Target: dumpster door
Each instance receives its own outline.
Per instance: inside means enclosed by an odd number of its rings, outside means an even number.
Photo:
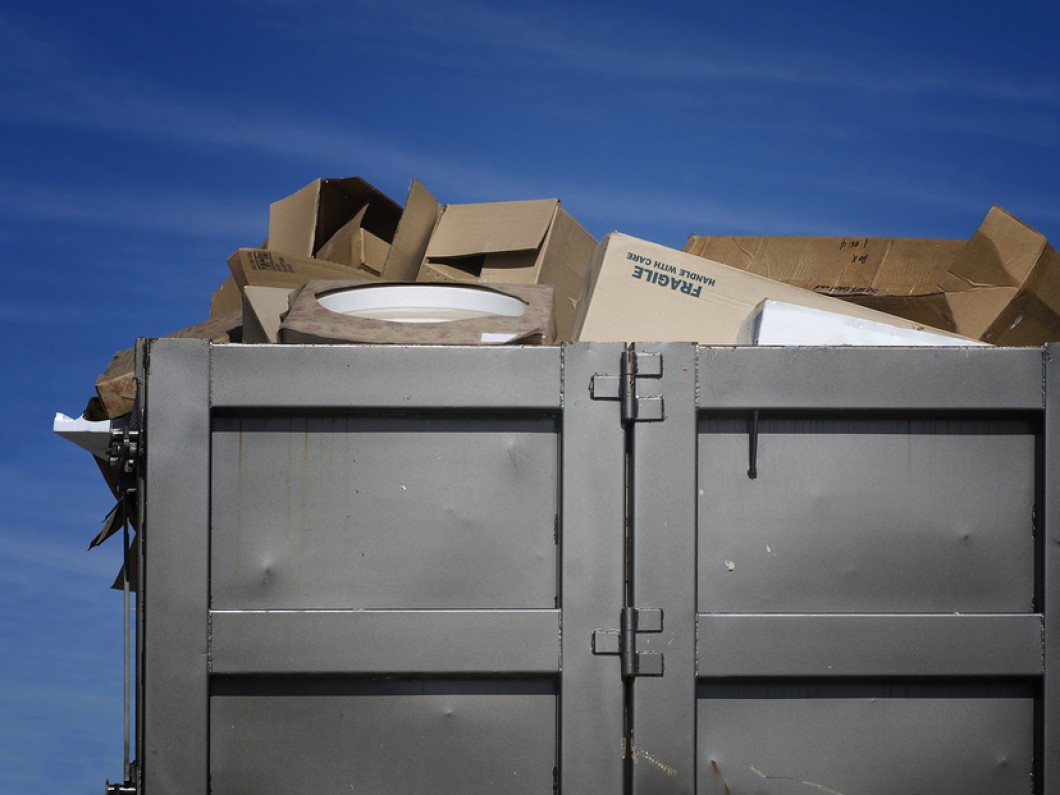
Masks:
[[[661,401],[662,410],[632,424],[632,609],[649,619],[633,638],[638,658],[631,675],[630,775],[636,793],[793,793],[843,795],[874,793],[1047,793],[1055,790],[1056,736],[1055,669],[1041,638],[1057,636],[1055,540],[1043,543],[1052,459],[1045,406],[1042,350],[900,349],[696,348],[690,345],[636,346],[640,357],[656,357],[651,378],[636,380],[636,394]]]
[[[467,348],[384,346],[222,346],[174,338],[144,347],[146,431],[142,691],[139,751],[145,793],[463,793],[622,792],[623,786],[624,691],[617,658],[592,653],[593,630],[612,624],[624,592],[625,435],[616,402],[592,399],[593,376],[612,369],[624,346]]]

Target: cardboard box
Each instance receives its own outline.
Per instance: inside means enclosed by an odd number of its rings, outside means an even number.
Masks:
[[[268,240],[265,244],[269,250],[306,257],[314,256],[354,268],[366,268],[377,275],[381,273],[402,213],[401,206],[359,177],[338,179],[318,179],[288,197],[271,204]]]
[[[954,327],[959,333],[998,345],[1037,346],[1047,342],[1060,340],[1060,258],[1045,236],[995,205],[959,254],[941,282]]]
[[[135,378],[135,347],[116,352],[106,370],[96,380],[96,390],[107,418],[112,419],[128,414],[132,410],[137,390]],[[219,343],[241,342],[242,311],[238,311],[174,332],[166,337],[204,339]]]
[[[1000,345],[1037,345],[1060,338],[1060,276],[1056,275],[1056,254],[1046,238],[999,207],[992,208],[971,240],[876,238],[750,237],[690,236],[684,251],[741,269],[950,332]]]
[[[932,329],[905,328],[860,317],[856,317],[766,298],[757,306],[741,329],[738,344],[769,346],[795,345],[800,346],[988,346],[988,343],[955,336]]]
[[[447,205],[443,207],[420,185],[413,204],[413,190],[391,251],[401,251],[402,261],[387,264],[387,276],[395,276],[410,264],[412,255],[422,252],[416,273],[416,280],[430,282],[479,282],[485,284],[552,284],[555,289],[555,313],[558,340],[570,339],[577,300],[596,241],[562,208],[558,199]]]
[[[761,301],[771,299],[910,329],[924,329],[922,324],[894,317],[682,252],[613,232],[596,247],[575,324],[574,339],[581,341],[684,341],[715,345],[740,345],[743,328]]]
[[[251,248],[239,249],[230,256],[228,263],[233,278],[240,292],[240,307],[242,302],[242,290],[249,285],[268,287],[285,287],[290,290],[300,286],[313,279],[373,278],[372,274],[346,266],[322,260]]]
[[[291,306],[280,327],[279,338],[284,343],[334,343],[468,345],[517,343],[526,344],[548,344],[554,341],[553,288],[547,285],[448,285],[401,282],[375,282],[358,280],[308,282],[291,299]]]

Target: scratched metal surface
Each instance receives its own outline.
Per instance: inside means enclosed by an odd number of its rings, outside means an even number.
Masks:
[[[760,417],[757,442],[757,478],[748,477],[751,437],[749,416],[705,416],[700,420],[698,452],[699,488],[699,610],[713,612],[1025,612],[1033,609],[1035,552],[1033,518],[1037,472],[1035,432],[1030,420],[983,417],[770,416]]]
[[[551,682],[323,681],[282,682],[267,681],[216,688],[210,700],[211,791],[217,793],[360,793],[378,795],[417,793],[552,793],[556,739],[556,701]]]
[[[556,422],[549,417],[404,417],[275,415],[262,417],[220,417],[213,425],[211,561],[212,607],[251,609],[336,608],[554,608],[556,604],[556,518],[558,507],[558,442]]]
[[[698,702],[698,795],[913,795],[1029,795],[1033,792],[1034,700],[1030,687],[974,685],[894,685],[872,684],[842,688],[824,684],[800,685],[720,685],[704,689]]]
[[[298,349],[215,348],[198,340],[154,343],[145,373],[150,439],[167,441],[165,450],[148,443],[143,616],[146,719],[138,745],[147,795],[169,792],[545,792],[622,791],[624,694],[617,658],[592,654],[592,630],[616,624],[624,600],[624,434],[617,401],[594,400],[589,387],[597,373],[617,375],[623,345],[610,344],[505,351],[313,346]],[[286,364],[310,381],[290,377]]]

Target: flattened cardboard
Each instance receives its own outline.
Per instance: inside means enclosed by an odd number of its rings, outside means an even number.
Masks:
[[[684,250],[738,268],[961,335],[999,345],[1034,346],[1060,339],[1060,271],[1056,253],[1044,236],[995,205],[970,240],[875,238],[781,238],[691,236]]]
[[[448,205],[434,230],[427,249],[428,259],[442,259],[518,251],[537,250],[543,241],[559,203],[558,199]]]
[[[910,329],[924,329],[922,324],[894,317],[679,251],[613,232],[597,246],[579,305],[575,326],[576,341],[685,341],[716,345],[733,345],[741,343],[741,331],[760,301],[771,299]]]
[[[279,343],[279,330],[283,315],[289,310],[289,300],[294,291],[284,287],[269,287],[249,285],[243,289],[242,320],[242,343]]]
[[[96,390],[107,418],[112,419],[128,414],[132,410],[136,395],[137,387],[135,379],[135,348],[127,348],[116,353],[104,373],[97,378]],[[237,342],[241,340],[242,311],[237,311],[175,332],[165,337],[205,339],[218,343]]]
[[[819,237],[732,237],[691,235],[685,247],[686,252],[769,278],[833,297],[844,297],[857,295],[921,296],[940,293],[939,282],[964,246],[965,240],[930,239]]]
[[[222,316],[240,309],[242,304],[242,297],[240,288],[233,276],[229,275],[214,292],[211,299],[210,314],[211,319]]]
[[[559,340],[570,340],[576,306],[595,241],[560,205],[558,199],[456,205],[446,205],[427,244],[417,280],[431,282],[480,282],[484,284],[551,284],[555,286],[557,335]]]
[[[360,226],[384,241],[392,242],[401,214],[401,206],[358,176],[338,179],[317,179],[293,194],[270,205],[270,220],[267,246],[269,250],[309,257],[314,255],[348,222],[363,210]]]
[[[419,181],[414,179],[411,183],[403,212],[381,274],[382,278],[389,280],[406,281],[415,280],[425,255],[428,243],[436,224],[442,213],[442,206],[435,198]]]
[[[366,289],[409,282],[373,282],[361,280],[310,281],[291,300],[291,307],[280,326],[280,342],[301,344],[312,343],[418,344],[453,345],[475,345],[488,343],[502,337],[512,343],[531,344],[549,344],[554,341],[553,288],[549,285],[459,285],[461,289],[482,290],[516,298],[527,305],[527,309],[519,318],[496,315],[443,322],[426,322],[406,323],[357,317],[328,310],[319,303],[319,297],[342,290]],[[444,285],[436,285],[440,291],[448,288]]]
[[[248,285],[295,288],[313,279],[373,278],[373,274],[328,261],[251,248],[239,249],[230,256],[228,263],[234,280],[241,291]]]

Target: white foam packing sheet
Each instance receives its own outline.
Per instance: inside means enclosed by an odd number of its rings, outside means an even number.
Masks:
[[[745,324],[740,336],[740,343],[762,346],[987,346],[989,344],[926,328],[912,329],[797,305],[766,299],[757,305]]]
[[[53,432],[62,437],[74,443],[101,459],[108,460],[107,449],[111,439],[111,429],[123,427],[123,423],[116,420],[93,421],[87,420],[83,417],[73,418],[57,411],[53,424]]]

